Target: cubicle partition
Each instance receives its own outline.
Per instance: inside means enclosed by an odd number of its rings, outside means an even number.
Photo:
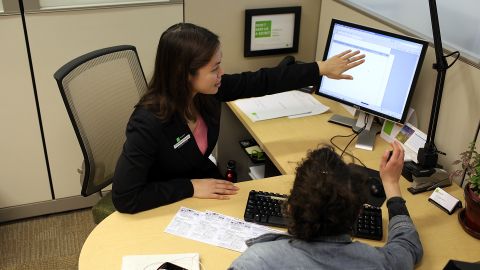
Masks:
[[[137,0],[131,1],[93,0],[42,0],[38,1],[28,0],[23,1],[25,12],[21,13],[18,0],[3,0],[0,10],[0,34],[2,41],[0,53],[0,84],[0,123],[3,127],[0,136],[0,178],[2,182],[0,186],[0,222],[37,215],[87,207],[94,204],[99,198],[96,194],[86,198],[80,196],[80,176],[77,171],[82,165],[82,157],[80,149],[60,96],[53,74],[61,66],[72,59],[87,52],[109,46],[128,44],[136,46],[147,77],[151,74],[158,40],[162,32],[171,25],[183,21],[183,0]]]

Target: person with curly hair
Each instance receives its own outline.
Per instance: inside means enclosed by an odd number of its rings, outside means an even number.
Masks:
[[[392,144],[393,152],[389,160],[387,150],[382,157],[379,170],[387,199],[386,203],[389,214],[388,239],[383,247],[373,247],[364,243],[352,241],[351,233],[354,222],[366,200],[367,190],[366,179],[353,166],[345,164],[332,148],[327,146],[309,152],[307,157],[297,168],[295,180],[285,208],[291,221],[288,226],[288,234],[266,234],[247,241],[248,249],[237,259],[232,264],[229,269],[373,269],[413,269],[423,256],[423,250],[419,236],[411,219],[400,191],[399,180],[403,166],[404,154],[403,148],[396,142]]]

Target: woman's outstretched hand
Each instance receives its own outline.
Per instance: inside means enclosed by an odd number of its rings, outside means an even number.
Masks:
[[[194,189],[193,197],[199,198],[210,199],[229,200],[229,195],[236,195],[239,188],[229,181],[209,178],[211,179],[191,179],[192,184]]]
[[[341,53],[331,57],[324,61],[318,61],[317,63],[319,67],[320,74],[332,79],[344,79],[351,80],[354,78],[350,75],[344,74],[348,70],[364,63],[365,59],[365,54],[360,54],[359,50],[352,52],[352,50],[348,50]]]

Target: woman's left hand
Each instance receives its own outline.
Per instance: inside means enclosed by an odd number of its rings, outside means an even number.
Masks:
[[[351,50],[347,50],[328,59],[324,61],[318,61],[317,63],[319,67],[320,74],[332,79],[344,79],[351,80],[354,78],[350,75],[344,74],[344,72],[348,70],[364,63],[365,54],[360,54],[359,50],[352,52]]]

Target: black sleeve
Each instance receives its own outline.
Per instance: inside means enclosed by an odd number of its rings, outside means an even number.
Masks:
[[[151,113],[144,111],[139,114],[137,110],[132,116],[127,125],[126,136],[126,141],[116,167],[113,179],[112,194],[112,200],[117,211],[124,213],[134,213],[147,210],[178,201],[193,195],[193,188],[190,179],[149,179],[149,171],[154,164],[161,148],[161,143],[164,139],[160,123]]]
[[[405,200],[403,198],[399,197],[393,197],[388,200],[386,204],[388,209],[389,215],[389,220],[393,217],[397,215],[404,215],[409,216],[409,213],[407,208],[405,204]]]
[[[254,97],[277,93],[313,85],[318,85],[320,77],[318,66],[316,62],[303,64],[296,64],[271,68],[263,68],[255,72],[245,72],[238,74],[223,74],[220,88],[216,96],[219,101],[230,101],[242,98]]]

